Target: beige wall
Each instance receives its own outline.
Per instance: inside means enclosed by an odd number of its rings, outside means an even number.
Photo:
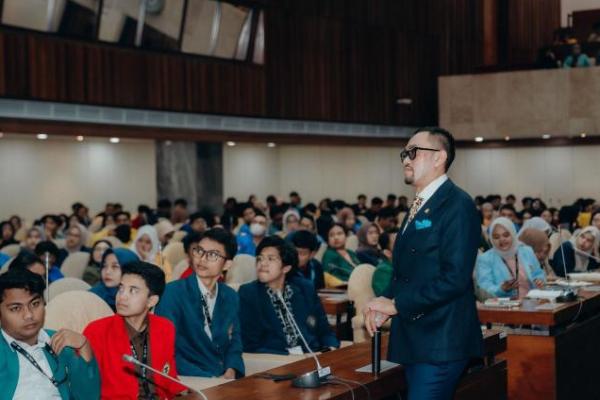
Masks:
[[[558,136],[577,135],[584,131],[589,135],[600,133],[600,82],[600,67],[580,69],[536,70],[503,73],[439,77],[439,113],[440,125],[451,130],[457,138],[470,140],[479,135],[488,139],[501,139],[508,135],[513,138],[522,137],[539,138],[546,133]]]
[[[600,3],[596,0],[561,0],[561,26],[567,26],[568,20],[568,15],[573,13],[575,11],[580,11],[592,9],[600,9]]]
[[[91,212],[95,213],[102,209],[107,201],[121,202],[127,210],[135,211],[139,203],[156,204],[156,175],[155,146],[153,141],[123,141],[118,144],[110,144],[107,139],[88,139],[80,144],[73,139],[51,139],[44,141],[27,138],[10,138],[6,136],[0,140],[0,185],[2,189],[2,200],[0,204],[0,218],[4,219],[15,213],[27,218],[29,222],[45,213],[69,212],[71,203],[81,201],[91,208]]]
[[[412,190],[404,184],[399,156],[399,149],[370,147],[284,146],[271,149],[263,145],[247,144],[224,148],[224,195],[245,199],[252,193],[263,199],[269,194],[286,196],[292,190],[299,191],[305,202],[316,202],[326,196],[354,202],[357,194],[363,192],[370,197],[375,195],[384,196],[390,192],[412,196]],[[459,149],[456,161],[451,170],[451,178],[472,195],[498,193],[505,195],[513,192],[518,198],[529,195],[542,197],[549,204],[555,206],[570,203],[580,196],[600,198],[600,187],[597,183],[597,175],[600,168],[600,146],[578,146],[574,147],[553,147],[490,149]]]

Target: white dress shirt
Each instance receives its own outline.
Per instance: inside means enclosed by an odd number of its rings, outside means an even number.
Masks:
[[[215,285],[214,290],[214,295],[209,295],[209,290],[205,287],[200,278],[196,275],[198,284],[201,294],[204,298],[207,304],[209,311],[211,320],[212,320],[216,301],[218,294],[218,281]],[[207,322],[205,317],[205,324],[204,329],[209,338],[212,340],[212,335],[210,327]]]
[[[423,200],[417,212],[420,210],[435,193],[448,179],[447,175],[443,174],[431,182],[420,192],[416,193],[416,197],[421,197]]]
[[[32,356],[46,374],[46,377],[36,368],[21,354],[17,352],[19,363],[19,376],[13,400],[41,400],[62,399],[58,388],[53,385],[47,376],[53,377],[53,372],[52,372],[44,351],[45,345],[50,342],[50,337],[42,328],[38,335],[38,342],[32,346],[13,338],[3,330],[1,330],[3,336],[12,351],[17,351],[11,347],[11,343],[15,342]]]

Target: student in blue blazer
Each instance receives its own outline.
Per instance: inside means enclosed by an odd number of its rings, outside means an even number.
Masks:
[[[565,273],[578,272],[585,272],[598,269],[600,266],[597,261],[598,251],[598,244],[600,240],[600,233],[595,226],[589,226],[575,233],[571,239],[561,244],[552,257],[551,264],[557,276],[564,277]]]
[[[220,228],[214,228],[205,232],[194,250],[195,254],[191,261],[192,267],[195,273],[185,279],[169,283],[156,309],[156,314],[166,317],[174,323],[176,330],[176,361],[178,373],[185,376],[220,377],[231,379],[242,377],[245,371],[242,356],[242,344],[238,314],[239,310],[238,295],[232,288],[218,281],[224,270],[230,267],[237,250],[236,238],[230,233]]]
[[[404,364],[408,388],[408,400],[431,399],[451,400],[457,384],[470,359],[481,357],[483,352],[482,334],[478,318],[472,277],[481,234],[480,219],[472,198],[448,179],[446,174],[455,156],[454,139],[450,133],[438,127],[417,129],[400,155],[403,164],[405,183],[415,186],[416,196],[397,236],[393,254],[393,275],[384,296],[371,300],[363,311],[367,328],[371,333],[388,318],[392,318],[387,360]]]
[[[543,287],[545,283],[545,274],[539,263],[532,248],[518,241],[514,223],[506,217],[499,217],[494,220],[490,227],[490,239],[493,247],[477,257],[475,272],[476,280],[480,288],[492,296],[503,297],[521,298],[525,297],[530,289]]]
[[[283,354],[300,354],[308,351],[303,343],[277,294],[281,294],[288,308],[312,351],[319,351],[323,349],[338,348],[340,344],[330,327],[319,298],[311,281],[304,278],[298,270],[298,255],[294,246],[277,236],[270,236],[261,241],[256,250],[257,280],[243,285],[239,288],[240,304],[240,317],[244,352]]]
[[[42,329],[45,318],[45,307],[43,296],[45,285],[42,277],[24,268],[15,268],[0,276],[0,322],[1,326],[0,343],[0,400],[51,398],[61,398],[65,400],[76,400],[99,399],[100,393],[100,378],[97,364],[90,345],[84,336],[73,331],[62,329],[58,332]]]

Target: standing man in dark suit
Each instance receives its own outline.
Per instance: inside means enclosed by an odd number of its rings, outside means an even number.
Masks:
[[[398,235],[393,252],[393,277],[384,296],[373,299],[364,310],[366,327],[371,334],[390,317],[392,321],[388,360],[404,364],[408,385],[408,400],[452,399],[456,386],[470,359],[482,356],[483,348],[482,335],[477,315],[472,277],[480,236],[480,225],[475,205],[470,196],[449,180],[446,174],[455,156],[454,137],[448,132],[438,127],[418,129],[401,153],[406,183],[415,186],[416,197]]]

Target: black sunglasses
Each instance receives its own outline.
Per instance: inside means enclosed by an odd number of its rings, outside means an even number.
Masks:
[[[418,150],[429,151],[437,152],[441,150],[438,149],[428,148],[415,146],[408,149],[404,149],[400,154],[401,161],[404,162],[404,161],[407,157],[411,160],[415,160],[416,156]]]

